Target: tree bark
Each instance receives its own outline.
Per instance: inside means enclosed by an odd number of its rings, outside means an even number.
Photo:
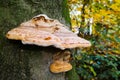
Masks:
[[[65,74],[63,73],[58,74],[54,74],[49,71],[49,66],[52,60],[52,55],[58,51],[59,51],[59,49],[52,47],[43,47],[32,45],[23,45],[20,41],[8,40],[5,36],[6,33],[11,29],[18,26],[18,25],[24,21],[26,21],[37,15],[42,13],[47,15],[51,18],[57,19],[64,24],[70,25],[68,24],[70,23],[66,23],[65,19],[63,16],[63,5],[64,7],[63,2],[65,0],[1,0],[0,3],[0,80],[65,80]]]

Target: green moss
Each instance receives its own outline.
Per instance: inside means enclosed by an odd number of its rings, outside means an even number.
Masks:
[[[62,4],[62,14],[65,18],[67,24],[68,23],[70,26],[71,22],[69,11],[68,4],[68,0],[64,0]]]
[[[76,72],[76,65],[74,61],[71,63],[73,67],[72,70],[66,73],[67,80],[80,80],[79,76]]]

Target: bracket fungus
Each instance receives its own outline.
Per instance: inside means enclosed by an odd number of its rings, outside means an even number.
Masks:
[[[21,40],[23,44],[34,44],[40,46],[50,46],[52,45],[63,50],[67,48],[85,47],[87,47],[91,45],[90,42],[84,39],[79,37],[71,31],[65,28],[65,25],[61,24],[58,20],[51,19],[45,15],[44,14],[40,14],[40,15],[34,17],[30,20],[19,25],[20,26],[9,31],[8,32],[6,35],[7,38],[10,39]]]
[[[63,50],[67,48],[85,47],[87,47],[91,46],[90,42],[84,39],[79,37],[74,33],[66,28],[66,26],[58,21],[59,20],[49,18],[49,17],[44,14],[40,14],[40,15],[34,17],[30,20],[22,23],[17,27],[7,32],[6,36],[8,39],[21,40],[23,44],[32,44],[40,46],[50,46],[52,45]],[[64,61],[64,60],[60,58],[61,59],[55,60],[54,60],[50,67],[51,72],[57,73],[61,72],[65,72],[71,69],[72,69],[72,67],[70,63],[68,62],[70,61]],[[70,54],[68,57],[69,58]]]
[[[56,61],[50,65],[50,71],[54,73],[57,73],[64,72],[68,71],[72,69],[72,65],[71,64],[67,62],[61,61],[57,60],[59,61]]]
[[[72,66],[69,62],[71,58],[70,59],[71,55],[70,57],[71,54],[70,51],[66,50],[62,51],[61,51],[54,55],[53,58],[53,62],[50,66],[50,71],[54,73],[57,73],[64,72],[68,71],[72,69]]]

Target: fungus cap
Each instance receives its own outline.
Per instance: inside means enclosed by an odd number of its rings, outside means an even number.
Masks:
[[[50,70],[51,72],[56,73],[66,72],[72,69],[72,65],[71,64],[67,62],[61,61],[58,60],[58,61],[53,62],[50,66]]]
[[[65,28],[66,26],[59,22],[58,20],[52,19],[48,17],[44,14],[40,14],[40,15],[34,17],[30,20],[22,23],[17,27],[9,31],[8,32],[6,35],[7,38],[10,39],[21,40],[23,44],[32,44],[40,46],[50,46],[52,45],[63,50],[67,48],[85,47],[87,47],[91,46],[91,43],[88,41],[84,39],[79,37],[71,31]]]

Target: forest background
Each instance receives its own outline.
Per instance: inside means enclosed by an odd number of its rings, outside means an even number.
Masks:
[[[78,49],[74,55],[74,59],[76,63],[76,70],[81,80],[110,80],[108,79],[115,80],[119,80],[120,78],[120,61],[119,63],[120,57],[120,1],[118,0],[68,0],[68,4],[70,13],[71,21],[71,27],[72,31],[79,35],[79,36],[84,38],[88,40],[92,43],[92,46],[90,48]]]

